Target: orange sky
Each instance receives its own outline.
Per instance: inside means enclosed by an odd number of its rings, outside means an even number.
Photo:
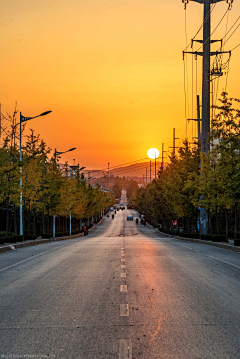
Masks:
[[[1,95],[2,111],[12,112],[16,100],[20,111],[25,116],[34,116],[44,111],[53,110],[51,115],[30,121],[28,125],[36,130],[51,148],[63,151],[76,146],[76,151],[62,156],[62,161],[67,160],[71,163],[74,158],[89,169],[106,168],[109,161],[111,166],[144,158],[148,149],[153,146],[161,150],[161,143],[165,142],[165,148],[172,145],[172,128],[176,127],[176,136],[183,138],[185,129],[184,83],[182,53],[186,42],[184,30],[185,22],[185,13],[181,0],[54,0],[9,0],[1,3],[1,34],[0,41]],[[231,96],[240,97],[239,47],[232,54],[227,90]],[[202,22],[202,5],[190,1],[187,10],[187,27],[188,41],[195,34]],[[212,28],[216,25],[228,7],[225,1],[217,4],[212,14]],[[228,21],[230,27],[240,14],[240,3],[235,0]],[[226,45],[225,50],[230,50],[239,43],[240,27]],[[188,60],[189,80],[189,115],[191,118],[191,67],[192,61],[190,56]],[[214,38],[220,38],[224,36],[226,24],[226,17],[214,34]],[[198,62],[199,73],[198,86],[200,92],[201,58]],[[220,91],[224,88],[226,77],[222,77],[219,84]],[[193,126],[189,125],[188,130],[189,134]]]

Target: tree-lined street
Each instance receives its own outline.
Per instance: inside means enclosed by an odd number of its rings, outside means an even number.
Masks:
[[[132,210],[120,211],[112,219],[107,217],[86,237],[20,249],[7,253],[1,254],[0,268],[1,284],[0,305],[1,317],[1,333],[0,352],[3,358],[10,354],[21,355],[26,354],[62,358],[98,359],[103,358],[184,358],[239,358],[240,348],[240,312],[238,302],[240,294],[239,277],[240,270],[239,259],[240,254],[222,249],[164,237],[148,226],[136,225],[135,220],[139,213]],[[125,220],[128,214],[133,214],[134,222]]]

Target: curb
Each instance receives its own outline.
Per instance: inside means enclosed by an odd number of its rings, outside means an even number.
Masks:
[[[103,221],[105,217],[100,218],[102,219],[96,224],[98,225]]]
[[[173,238],[177,240],[181,240],[198,243],[218,247],[223,249],[232,250],[230,251],[240,252],[240,247],[232,246],[232,245],[219,242],[213,242],[197,239],[182,237],[171,235],[169,235],[159,231],[160,230],[154,230],[158,233],[162,235],[166,236],[170,238]]]
[[[83,236],[83,233],[78,233],[80,234],[77,234],[69,236],[59,237],[48,239],[35,240],[21,243],[15,243],[1,247],[0,248],[0,253],[2,253],[12,250],[25,247],[32,246],[34,245],[47,243],[55,241],[59,241],[76,238]],[[94,226],[87,231],[90,231],[92,230],[97,227]]]
[[[27,242],[19,243],[14,243],[10,245],[7,245],[3,247],[0,247],[0,253],[2,253],[6,252],[10,250],[26,247],[35,245],[40,244],[48,243],[51,242],[51,239],[43,239],[41,240],[35,240]]]

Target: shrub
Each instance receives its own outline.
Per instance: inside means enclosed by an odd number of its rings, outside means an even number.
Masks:
[[[19,242],[23,242],[24,238],[23,239],[23,235],[17,235],[16,237],[16,241]]]
[[[65,233],[63,232],[56,232],[55,235],[57,237],[61,237],[65,235]]]
[[[12,236],[5,237],[5,243],[16,243],[16,236],[10,235]]]
[[[33,234],[26,234],[24,235],[25,239],[26,240],[35,240],[37,236]]]
[[[202,240],[210,240],[208,241],[212,240],[212,235],[210,234],[202,234],[201,237]]]
[[[225,242],[226,240],[226,235],[221,235],[216,234],[212,235],[212,241],[215,242]]]
[[[49,239],[53,237],[52,233],[44,233],[43,235],[42,233],[42,238],[45,239]]]

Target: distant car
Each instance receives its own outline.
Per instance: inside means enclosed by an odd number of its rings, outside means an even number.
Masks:
[[[122,203],[120,203],[120,206],[124,204]]]
[[[112,207],[110,207],[110,211],[114,211],[114,208]]]
[[[127,220],[129,220],[133,221],[133,215],[128,215],[127,218]]]

